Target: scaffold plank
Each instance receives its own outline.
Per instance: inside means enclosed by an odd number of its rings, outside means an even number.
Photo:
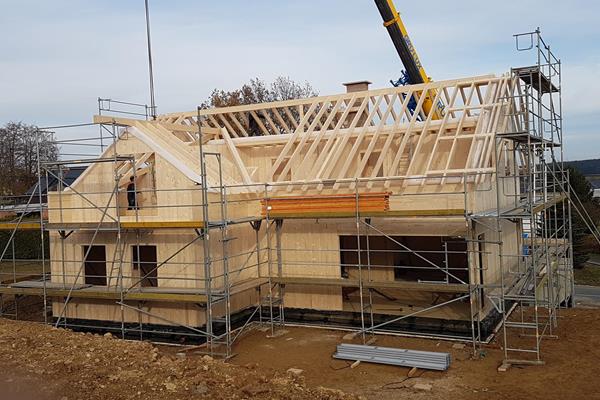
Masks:
[[[92,286],[87,288],[72,290],[69,287],[61,289],[53,288],[46,288],[44,292],[44,287],[20,287],[0,286],[0,294],[20,295],[41,296],[45,293],[47,297],[56,298],[63,298],[67,297],[83,299],[108,300],[121,300],[121,294],[118,290],[108,289],[106,287]],[[131,291],[123,294],[123,300],[151,301],[170,302],[201,303],[206,303],[206,298],[205,294],[183,293],[149,292]]]
[[[41,296],[45,293],[48,298],[62,298],[67,297],[83,299],[106,300],[121,300],[121,293],[118,288],[83,284],[76,285],[68,284],[64,285],[60,283],[47,281],[45,285],[41,279],[33,281],[23,281],[0,286],[0,294]],[[203,288],[152,287],[143,287],[123,291],[123,300],[151,301],[166,302],[205,303],[207,298]],[[269,281],[265,278],[255,278],[242,281],[235,284],[230,288],[230,296],[261,286]],[[223,294],[223,289],[214,289],[213,294]]]
[[[204,224],[203,221],[120,221],[120,228],[123,229],[159,229],[163,228],[180,229],[187,229],[202,228]],[[79,223],[74,222],[70,223],[51,223],[45,224],[46,229],[51,230],[93,230],[97,229],[102,230],[119,230],[119,225],[115,222],[104,222],[100,223],[94,222],[81,222]]]
[[[413,291],[420,291],[444,293],[469,293],[469,285],[463,284],[426,283],[414,282],[390,281],[368,281],[364,280],[362,284],[364,288],[381,289],[399,289]],[[289,284],[310,285],[327,286],[350,287],[359,287],[360,283],[355,279],[333,278],[299,277],[276,277],[271,279],[272,282],[280,284]]]
[[[9,223],[0,223],[0,230],[12,230],[16,229],[21,230],[39,230],[41,226],[39,222],[23,222],[19,224],[17,223],[11,222],[7,222]]]

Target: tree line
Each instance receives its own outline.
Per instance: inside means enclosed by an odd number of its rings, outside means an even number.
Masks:
[[[38,154],[41,161],[54,161],[58,159],[59,151],[52,134],[41,131],[38,127],[20,122],[7,122],[0,130],[0,196],[12,196],[21,195],[36,183],[38,175]]]

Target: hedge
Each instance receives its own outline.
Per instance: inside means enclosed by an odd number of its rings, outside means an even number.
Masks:
[[[16,259],[42,259],[40,230],[23,230],[16,233],[14,239],[14,250]],[[0,256],[11,236],[12,231],[8,230],[0,231]],[[49,237],[47,233],[44,238],[44,248],[46,259],[49,255]],[[11,260],[13,256],[12,246],[10,244],[2,261]]]

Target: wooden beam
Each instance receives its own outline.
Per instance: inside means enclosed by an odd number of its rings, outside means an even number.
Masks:
[[[491,79],[502,79],[492,74],[450,80],[432,82],[421,84],[396,87],[349,93],[336,95],[336,97],[350,98],[352,94],[364,95],[368,94],[374,96],[396,93],[405,93],[409,90],[420,91],[426,89],[437,89],[451,86],[455,86],[462,83],[485,82]],[[253,110],[265,109],[275,107],[295,107],[312,103],[325,101],[329,96],[320,96],[301,99],[273,102],[269,102],[229,107],[204,109],[200,111],[200,115],[211,115],[223,113],[242,112],[246,112]],[[193,111],[164,114],[158,117],[159,119],[174,116],[196,117],[199,111],[195,110]]]
[[[226,128],[221,128],[221,134],[224,139],[228,149],[232,155],[234,162],[236,165],[244,183],[244,184],[249,185],[253,183],[248,173],[248,171],[237,149],[233,143],[231,138]]]
[[[199,229],[203,227],[203,221],[121,221],[120,225],[122,229],[158,229],[162,228],[183,229]],[[98,228],[101,230],[117,230],[118,226],[116,222],[104,222],[100,224],[95,222],[69,222],[67,223],[48,223],[44,226],[49,230],[94,230]]]
[[[138,122],[145,122],[153,124],[160,125],[170,131],[192,132],[198,134],[198,129],[197,125],[189,125],[172,123],[157,121],[150,121],[126,118],[98,115],[94,115],[93,119],[93,123],[98,124],[114,124],[119,126],[132,127]],[[203,126],[202,129],[203,133],[210,134],[219,134],[220,130],[218,128],[214,128],[207,126]]]
[[[41,226],[39,222],[21,222],[20,224],[9,222],[7,223],[0,223],[0,230],[13,230],[18,227],[18,230],[40,230]]]
[[[373,281],[363,280],[363,287],[369,289],[398,289],[408,291],[446,293],[469,293],[469,285],[463,284],[426,283],[414,282],[390,281]],[[274,283],[289,285],[307,285],[343,287],[359,287],[359,281],[354,279],[334,278],[302,277],[274,277],[270,280]]]
[[[69,283],[65,289],[47,288],[45,292],[48,297],[55,298],[65,298],[68,296],[71,298],[97,300],[121,300],[121,295],[119,291],[105,287],[95,287],[73,290],[69,290]],[[123,300],[142,301],[173,302],[178,303],[184,302],[187,303],[199,303],[201,304],[206,302],[206,296],[203,294],[163,293],[159,293],[130,291],[124,294]],[[0,294],[21,295],[40,296],[44,296],[44,287],[0,287]]]
[[[465,213],[463,209],[435,209],[431,210],[401,210],[379,211],[368,211],[360,212],[360,217],[460,217],[464,218]],[[269,215],[270,219],[277,218],[304,219],[331,218],[341,218],[356,217],[356,212],[346,212],[324,211],[322,212],[270,212]]]

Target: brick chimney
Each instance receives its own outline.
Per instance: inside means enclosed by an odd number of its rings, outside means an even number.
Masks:
[[[350,93],[369,90],[369,86],[372,82],[364,80],[365,81],[360,81],[343,83],[343,84],[346,88],[346,93]]]
[[[369,86],[372,82],[364,80],[363,81],[349,82],[343,84],[346,88],[346,93],[351,93],[369,90]],[[362,100],[356,99],[354,103],[350,105],[351,108],[346,119],[343,124],[344,127],[348,127],[354,119],[360,107]],[[357,124],[358,127],[363,126],[367,118],[369,110],[369,104],[363,111],[361,115]]]

